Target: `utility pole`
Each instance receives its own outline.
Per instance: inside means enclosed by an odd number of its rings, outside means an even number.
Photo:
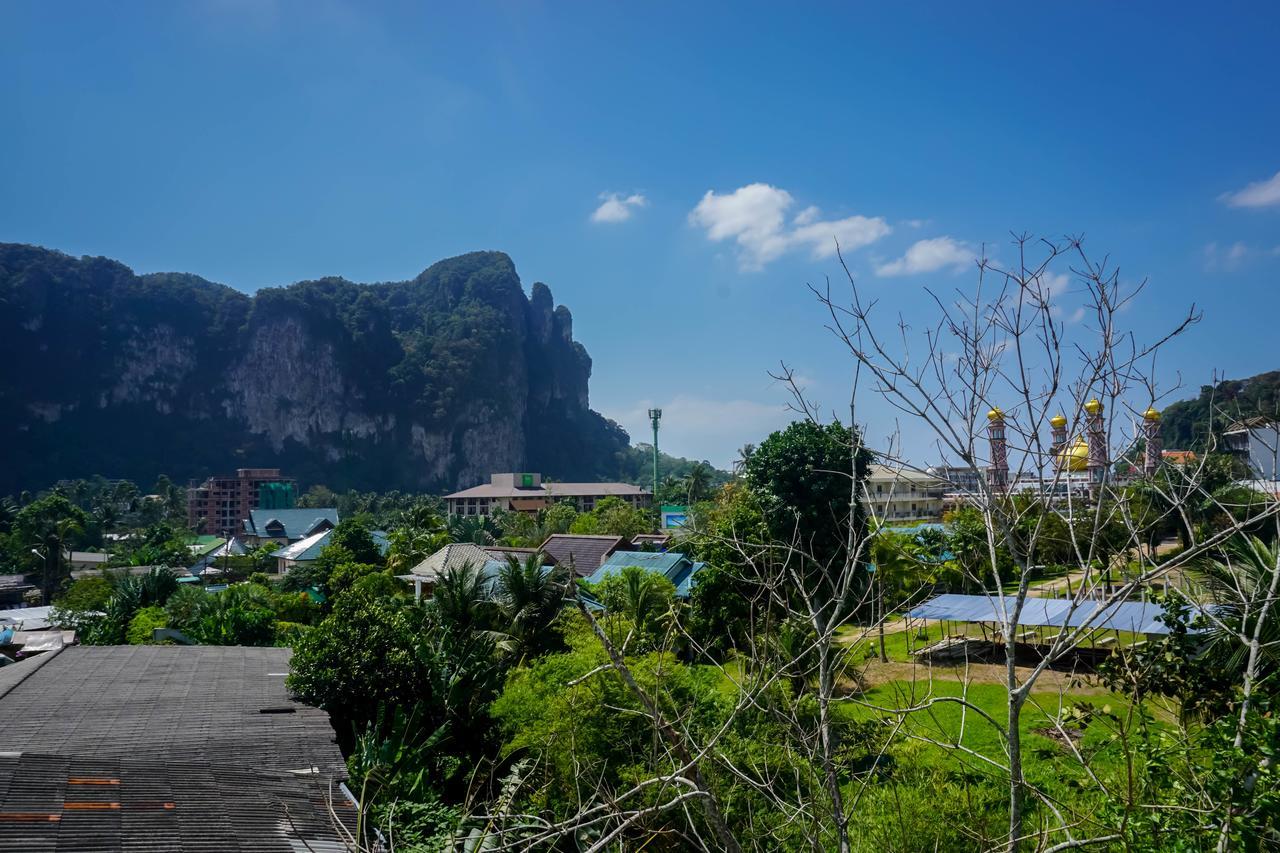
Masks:
[[[658,493],[658,463],[659,459],[658,452],[658,439],[659,423],[662,416],[662,410],[658,408],[653,408],[648,410],[648,414],[651,420],[653,432],[653,493],[652,497],[656,501]]]

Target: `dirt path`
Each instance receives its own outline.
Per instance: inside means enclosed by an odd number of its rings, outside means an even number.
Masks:
[[[931,680],[1005,685],[1007,674],[1003,664],[970,663],[953,665],[934,663],[895,662],[883,663],[874,658],[860,669],[866,688],[897,681],[912,681],[925,684]],[[1076,696],[1108,694],[1108,690],[1091,677],[1049,669],[1044,671],[1037,679],[1035,692],[1054,692]],[[1024,679],[1032,670],[1028,667],[1017,667],[1019,679]],[[853,688],[851,680],[845,686]]]

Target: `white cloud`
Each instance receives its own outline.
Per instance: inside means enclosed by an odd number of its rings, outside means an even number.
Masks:
[[[624,197],[618,193],[603,193],[599,196],[601,203],[590,216],[592,222],[601,223],[618,223],[630,219],[635,209],[645,207],[648,203],[647,197],[639,193],[634,193]]]
[[[882,217],[852,216],[837,220],[820,220],[821,211],[815,206],[805,207],[788,222],[787,213],[795,203],[794,197],[786,190],[761,183],[752,183],[725,194],[708,191],[689,215],[690,223],[705,230],[708,239],[715,242],[732,240],[737,244],[739,265],[745,270],[758,270],[790,250],[808,248],[815,259],[835,255],[837,240],[843,250],[853,250],[867,245],[890,233],[891,229]]]
[[[1251,183],[1240,190],[1223,194],[1220,198],[1232,207],[1266,207],[1280,205],[1280,171],[1268,179]]]
[[[1245,261],[1260,253],[1240,240],[1227,246],[1221,246],[1215,242],[1211,242],[1204,247],[1204,268],[1206,272],[1230,272],[1239,269]],[[1262,254],[1274,254],[1269,251]]]
[[[658,446],[663,452],[695,459],[706,459],[722,469],[729,470],[739,448],[746,443],[758,443],[769,434],[791,422],[796,417],[781,403],[767,403],[745,399],[716,400],[685,394],[680,394],[666,401],[639,400],[634,407],[621,411],[605,412],[606,416],[622,424],[630,434],[633,442],[651,442],[652,434],[647,411],[656,405],[663,410]]]
[[[1046,295],[1051,299],[1055,299],[1065,294],[1070,284],[1070,279],[1068,275],[1064,273],[1045,272],[1040,277],[1041,284],[1044,289]]]
[[[936,238],[921,240],[912,245],[901,258],[877,265],[875,269],[877,276],[897,276],[933,272],[946,268],[957,270],[973,265],[978,253],[965,244],[945,236]]]

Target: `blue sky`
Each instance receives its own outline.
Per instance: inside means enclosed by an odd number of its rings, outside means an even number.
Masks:
[[[728,464],[736,448],[786,421],[784,392],[766,374],[784,359],[806,377],[810,392],[828,408],[846,406],[849,362],[822,329],[822,313],[804,287],[839,272],[829,247],[837,235],[862,286],[913,322],[923,322],[924,290],[970,287],[972,248],[987,242],[1006,254],[1009,231],[1085,235],[1093,252],[1110,254],[1126,277],[1151,280],[1130,318],[1137,332],[1153,334],[1195,301],[1205,320],[1160,361],[1161,380],[1196,388],[1218,371],[1235,377],[1280,367],[1275,341],[1280,263],[1280,8],[1272,4],[864,4],[727,4],[262,2],[210,0],[184,3],[0,4],[0,239],[118,258],[138,271],[185,270],[247,290],[335,273],[360,282],[409,278],[437,259],[480,248],[511,254],[527,286],[540,279],[574,312],[576,333],[595,359],[591,404],[644,437],[644,409],[663,405],[665,449]],[[861,409],[873,440],[893,429],[892,411],[871,400]],[[926,462],[924,435],[903,423],[908,453]]]

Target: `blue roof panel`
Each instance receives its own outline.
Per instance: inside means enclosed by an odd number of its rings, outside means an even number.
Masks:
[[[1168,634],[1170,629],[1161,620],[1164,610],[1159,604],[1147,602],[1116,601],[1104,607],[1102,602],[1038,598],[1028,596],[1017,621],[1019,626],[1066,627],[1124,631],[1143,634]],[[1003,622],[1016,605],[1016,596],[1002,596],[943,594],[909,611],[907,617],[964,622]]]

